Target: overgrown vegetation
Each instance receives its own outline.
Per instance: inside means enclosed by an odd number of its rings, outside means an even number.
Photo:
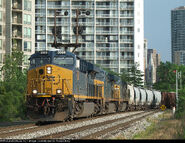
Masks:
[[[136,64],[130,68],[127,70],[128,69],[123,70],[121,74],[114,72],[108,69],[104,68],[103,69],[109,73],[120,77],[121,79],[122,80],[128,83],[129,84],[131,84],[137,87],[143,87],[143,78],[144,74],[139,70],[138,69],[138,65]],[[99,64],[98,66],[100,67]]]
[[[10,121],[17,120],[25,118],[25,107],[24,103],[25,103],[24,97],[26,90],[25,92],[26,86],[26,70],[24,70],[22,69],[23,57],[23,52],[15,51],[11,53],[13,54],[11,55],[6,55],[5,60],[4,66],[1,69],[2,74],[3,72],[3,81],[0,81],[0,121]]]
[[[126,83],[131,84],[137,87],[142,87],[143,85],[143,78],[144,74],[139,70],[138,69],[138,64],[135,64],[135,65],[128,69],[129,70],[124,70],[121,75],[122,80],[128,82]]]
[[[178,108],[176,111],[175,115],[176,119],[178,119],[182,122],[182,126],[183,130],[179,135],[180,138],[184,138],[185,140],[185,66],[181,65],[181,66],[176,65],[169,62],[163,63],[161,61],[161,65],[158,67],[157,72],[158,81],[155,83],[153,87],[156,89],[161,91],[174,92],[176,91],[176,69],[179,73],[181,70],[181,81],[183,82],[180,82],[180,76],[178,80],[179,90],[178,99],[179,97],[178,104]]]

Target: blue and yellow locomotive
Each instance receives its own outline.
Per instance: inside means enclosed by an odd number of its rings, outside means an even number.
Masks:
[[[78,117],[85,117],[109,113],[122,111],[126,110],[128,102],[128,98],[126,93],[126,83],[123,82],[117,77],[108,73],[94,65],[80,58],[74,54],[70,52],[66,52],[59,50],[53,51],[41,51],[37,52],[30,57],[30,67],[28,72],[27,93],[26,99],[27,103],[27,114],[31,119],[44,120],[63,120],[70,119]]]

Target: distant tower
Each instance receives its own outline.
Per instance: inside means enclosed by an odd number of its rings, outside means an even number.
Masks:
[[[147,64],[146,77],[146,81],[149,86],[152,86],[155,82],[156,84],[157,78],[157,68],[160,64],[160,56],[155,49],[148,49],[147,52]]]
[[[182,7],[175,8],[175,9],[171,11],[171,32],[172,48],[172,62],[176,64],[183,65],[185,65],[185,6],[180,6]]]

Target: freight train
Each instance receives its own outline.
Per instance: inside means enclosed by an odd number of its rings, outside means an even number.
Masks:
[[[138,87],[134,87],[121,80],[120,77],[111,74],[91,63],[84,60],[80,58],[76,55],[67,51],[55,50],[53,51],[41,51],[37,52],[30,57],[30,67],[28,71],[27,84],[27,93],[26,97],[27,113],[28,117],[35,120],[53,120],[57,121],[70,120],[74,118],[84,117],[88,117],[111,113],[120,112],[131,110],[143,110],[149,108],[158,108],[161,103],[161,92],[142,88]]]

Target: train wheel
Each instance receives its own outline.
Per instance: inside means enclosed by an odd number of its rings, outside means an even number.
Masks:
[[[58,112],[56,112],[53,119],[57,121],[64,121],[68,119],[69,117],[69,110],[70,109],[66,108],[62,111]]]

